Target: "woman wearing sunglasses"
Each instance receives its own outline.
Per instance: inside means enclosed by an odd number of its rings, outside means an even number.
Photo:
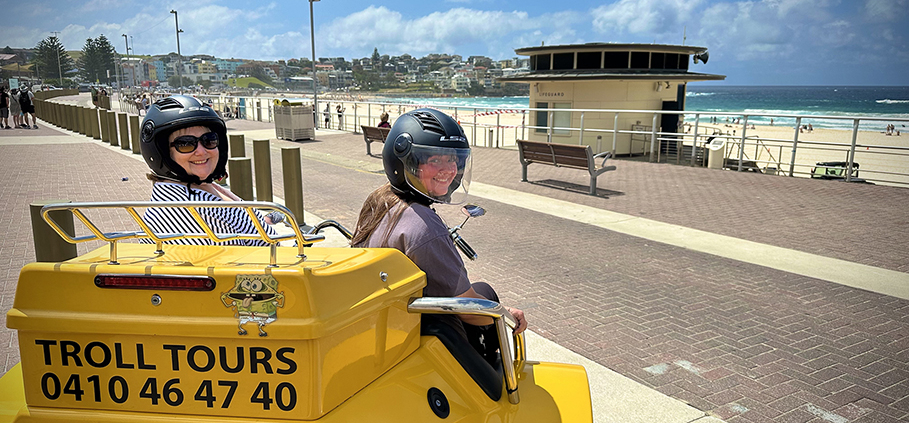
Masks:
[[[171,96],[158,101],[149,107],[142,125],[141,136],[141,152],[151,171],[147,178],[154,182],[151,201],[240,201],[238,197],[229,190],[213,182],[226,176],[226,165],[228,157],[228,144],[225,124],[215,111],[195,98],[187,96]],[[187,209],[171,208],[148,208],[143,216],[144,220],[155,233],[204,233]],[[236,233],[251,234],[257,233],[254,224],[244,210],[236,208],[198,208],[197,210],[209,226],[218,234]],[[228,245],[267,246],[266,242],[259,240],[235,240],[222,243]],[[212,245],[211,241],[204,239],[180,239],[166,242],[175,244]],[[258,215],[259,219],[270,235],[276,235],[275,230],[266,224],[272,223],[269,218]]]
[[[499,302],[498,294],[489,284],[482,282],[471,282],[462,259],[451,239],[449,229],[431,206],[438,204],[460,204],[466,199],[471,178],[471,152],[470,145],[460,125],[452,117],[433,109],[417,109],[400,116],[390,131],[382,153],[384,168],[388,183],[372,192],[362,206],[351,246],[358,248],[395,248],[401,251],[426,273],[427,282],[422,294],[427,297],[458,297],[488,299]],[[421,330],[424,335],[437,335],[451,330],[462,341],[467,341],[492,367],[487,370],[494,375],[499,357],[496,328],[489,317],[423,314],[421,318]],[[517,334],[528,326],[522,310],[506,307],[518,321]]]

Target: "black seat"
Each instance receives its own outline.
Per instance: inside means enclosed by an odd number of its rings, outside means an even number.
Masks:
[[[448,324],[438,321],[427,321],[425,315],[421,331],[422,335],[436,336],[463,368],[488,396],[492,401],[497,401],[501,398],[504,380],[504,372],[501,361],[501,354],[499,354],[494,366],[485,360],[470,344],[466,338]]]

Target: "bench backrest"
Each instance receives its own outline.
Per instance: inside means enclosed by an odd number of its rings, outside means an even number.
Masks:
[[[362,125],[361,126],[364,135],[364,139],[368,141],[373,141],[384,142],[391,128],[384,128]]]
[[[589,169],[593,164],[592,151],[589,146],[562,144],[521,140],[517,140],[517,142],[522,159],[529,162],[546,163],[558,166],[572,167],[584,169]]]

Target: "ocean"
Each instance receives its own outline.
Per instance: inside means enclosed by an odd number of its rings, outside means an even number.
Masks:
[[[811,119],[810,116],[839,116],[885,118],[909,118],[909,87],[839,86],[699,86],[695,83],[687,85],[686,110],[693,112],[705,112],[700,117],[705,120],[713,115],[709,112],[740,113],[749,115],[749,122],[759,125],[770,124],[770,117],[750,115],[761,114],[790,114],[806,116],[801,122],[821,128],[852,129],[852,121],[835,119]],[[480,97],[386,98],[385,101],[395,103],[514,109],[523,109],[529,106],[529,97]],[[861,125],[862,130],[882,130],[887,122],[869,122]],[[774,125],[795,124],[794,119],[774,118]],[[692,121],[694,116],[688,116],[685,120]]]

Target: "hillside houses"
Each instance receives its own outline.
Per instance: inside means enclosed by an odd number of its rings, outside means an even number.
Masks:
[[[366,90],[399,87],[409,84],[420,84],[422,89],[444,92],[464,92],[477,89],[497,89],[501,86],[497,78],[514,74],[519,69],[526,70],[529,66],[528,59],[515,58],[502,60],[493,60],[484,56],[471,56],[466,59],[459,55],[434,53],[418,58],[406,54],[395,56],[373,54],[369,57],[346,59],[342,57],[322,57],[314,64],[306,58],[272,61],[260,61],[199,55],[178,57],[174,52],[166,55],[148,56],[123,56],[119,58],[121,84],[129,86],[167,86],[180,83],[178,75],[184,78],[182,84],[200,85],[217,89],[235,85],[241,79],[248,76],[257,78],[267,86],[304,90],[312,88],[313,67],[318,85],[322,90]]]

